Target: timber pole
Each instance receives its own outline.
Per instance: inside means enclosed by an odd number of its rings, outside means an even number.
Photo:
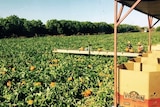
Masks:
[[[151,52],[151,31],[152,27],[153,17],[152,17],[148,15],[148,21],[149,27],[147,28],[149,28],[148,41],[148,52]]]
[[[114,107],[117,107],[118,100],[117,91],[117,12],[118,2],[115,0],[114,1]]]
[[[136,1],[126,13],[121,19],[121,17],[124,6],[123,3],[120,9],[119,14],[117,10],[118,10],[118,0],[114,0],[114,99],[113,97],[114,101],[114,107],[118,107],[119,103],[119,91],[118,93],[119,89],[119,85],[121,84],[118,84],[118,76],[117,61],[117,39],[118,41],[117,34],[117,30],[119,25],[132,11],[141,1],[142,0],[136,0]]]

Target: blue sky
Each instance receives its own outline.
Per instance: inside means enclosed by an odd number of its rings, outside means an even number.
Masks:
[[[99,22],[114,23],[114,0],[0,0],[0,17],[2,17],[4,18],[11,15],[16,15],[21,18],[25,18],[29,20],[35,19],[36,20],[40,19],[44,24],[45,24],[47,20],[54,19],[60,20],[62,19],[69,20],[84,21]],[[123,23],[141,26],[148,26],[147,15],[145,15],[139,12],[135,11],[133,11],[123,22]],[[125,13],[128,8],[126,7],[125,6],[124,13]]]

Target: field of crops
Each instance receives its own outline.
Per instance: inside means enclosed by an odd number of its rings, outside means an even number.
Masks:
[[[92,46],[92,50],[96,50],[99,48],[106,50],[113,51],[113,34],[109,35],[71,36],[54,36],[27,38],[21,38],[1,39],[0,42],[0,107],[15,107],[13,106],[21,107],[31,106],[38,107],[110,107],[113,103],[113,76],[113,57],[97,56],[90,56],[76,55],[55,53],[51,52],[55,49],[79,49],[79,47],[86,47],[90,44]],[[147,50],[148,37],[148,33],[125,33],[118,35],[118,51],[124,51],[127,41],[131,41],[134,49],[136,50],[137,44],[139,41],[143,43]],[[155,44],[160,42],[160,38],[159,33],[153,33],[152,39],[152,43]],[[118,63],[126,62],[129,59],[125,57],[118,57]]]

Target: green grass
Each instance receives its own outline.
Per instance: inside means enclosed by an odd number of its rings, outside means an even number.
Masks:
[[[103,50],[113,51],[113,33],[108,35],[101,35],[79,36],[54,36],[27,38],[20,38],[0,39],[0,88],[0,106],[30,106],[69,107],[96,107],[111,106],[113,103],[113,57],[97,56],[90,56],[76,55],[55,53],[51,52],[55,49],[78,49],[81,47],[87,47],[90,43],[93,50],[98,50],[96,49],[102,46]],[[124,51],[127,41],[131,41],[134,49],[136,50],[137,44],[139,41],[143,43],[146,50],[147,50],[148,38],[148,33],[125,33],[123,34],[118,34],[118,51]],[[152,38],[152,43],[155,44],[159,43],[160,37],[158,32],[154,32]],[[88,89],[92,91],[91,95],[85,98],[82,93]],[[126,57],[118,57],[118,63],[122,63],[127,61],[129,59]],[[42,85],[35,86],[34,84],[39,81]],[[51,82],[55,83],[55,87],[50,87]],[[33,104],[29,105],[28,102],[29,100],[33,100]],[[35,66],[33,70],[29,70],[31,66]],[[10,85],[7,85],[8,82],[10,81]],[[68,78],[73,78],[69,81]]]

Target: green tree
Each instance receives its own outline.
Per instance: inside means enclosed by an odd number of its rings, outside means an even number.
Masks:
[[[12,16],[6,17],[4,20],[4,24],[3,22],[5,29],[5,35],[12,36],[19,36],[23,34],[24,26],[23,27],[23,22],[19,17],[15,15],[10,15]]]
[[[100,23],[95,23],[96,27],[96,32],[99,33],[103,33],[108,34],[113,33],[113,27],[110,25],[104,22],[98,22]]]
[[[31,34],[34,35],[41,35],[45,34],[46,30],[45,26],[42,22],[41,20],[36,20],[38,21],[34,20],[31,20],[30,23],[30,29],[29,29]]]
[[[51,19],[53,20],[48,20],[46,24],[46,29],[47,29],[49,34],[52,35],[57,35],[62,34],[62,30],[60,21],[59,21],[55,19]]]
[[[126,24],[120,24],[122,25],[118,26],[118,31],[119,33],[130,32],[140,32],[140,30],[141,32],[140,27]]]
[[[4,38],[5,36],[5,32],[4,19],[2,18],[0,18],[0,38]]]
[[[70,35],[77,34],[78,30],[78,24],[77,26],[76,22],[67,20],[62,20],[60,21],[61,25],[62,31],[64,35]]]

